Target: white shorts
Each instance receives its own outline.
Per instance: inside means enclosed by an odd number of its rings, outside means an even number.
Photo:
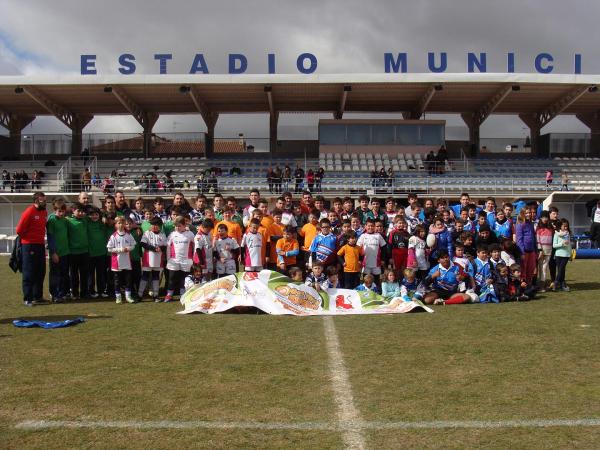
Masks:
[[[234,260],[231,259],[224,262],[221,262],[219,259],[216,263],[216,273],[220,275],[225,274],[234,274],[236,270],[236,265]]]
[[[192,263],[190,259],[190,262],[178,262],[173,260],[169,260],[167,263],[167,269],[171,271],[177,271],[190,272],[191,267]]]
[[[364,267],[363,270],[363,274],[381,275],[382,271],[381,267]]]

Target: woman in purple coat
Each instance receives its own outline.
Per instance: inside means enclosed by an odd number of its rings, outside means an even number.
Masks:
[[[516,227],[516,241],[517,245],[521,251],[521,258],[522,280],[531,285],[537,269],[537,250],[536,235],[533,220],[535,214],[528,206],[521,209],[518,217]]]

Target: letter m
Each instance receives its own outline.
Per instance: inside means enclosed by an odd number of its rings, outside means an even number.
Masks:
[[[391,53],[384,53],[385,73],[399,73],[397,72],[406,73],[407,71],[407,53],[398,53],[397,59],[394,59],[394,55]]]

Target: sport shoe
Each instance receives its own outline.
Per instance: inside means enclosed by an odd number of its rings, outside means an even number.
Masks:
[[[554,282],[551,282],[548,288],[549,290],[556,291],[555,284]]]
[[[565,284],[564,286],[563,284],[562,291],[569,292],[570,292],[570,287]]]
[[[171,294],[167,294],[164,299],[164,302],[167,303],[172,301],[173,299],[172,300],[172,296]]]
[[[96,293],[92,293],[88,295],[90,296],[89,297],[93,299],[96,299],[100,296]]]
[[[108,298],[110,297],[109,294],[105,293],[103,293],[99,295],[103,298]]]
[[[162,300],[158,297],[154,297],[153,299],[155,303],[160,303],[161,301]]]
[[[433,304],[436,305],[444,305],[445,303],[443,299],[439,298],[435,299]]]
[[[24,301],[24,305],[28,307],[32,307],[34,306],[32,301]]]
[[[135,303],[135,301],[131,295],[131,294],[126,293],[125,298],[128,304],[129,303]]]
[[[61,297],[54,297],[52,300],[53,303],[64,303],[64,299]]]
[[[117,304],[121,304],[122,302],[122,296],[121,294],[117,294],[116,297],[116,302]]]

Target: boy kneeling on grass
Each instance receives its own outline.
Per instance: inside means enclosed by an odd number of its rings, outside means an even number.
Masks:
[[[469,277],[463,270],[461,266],[451,262],[448,252],[442,249],[438,253],[438,264],[431,269],[426,277],[421,283],[414,297],[419,300],[422,299],[425,304],[458,304],[470,302],[472,297],[465,293],[458,293],[458,285]]]

